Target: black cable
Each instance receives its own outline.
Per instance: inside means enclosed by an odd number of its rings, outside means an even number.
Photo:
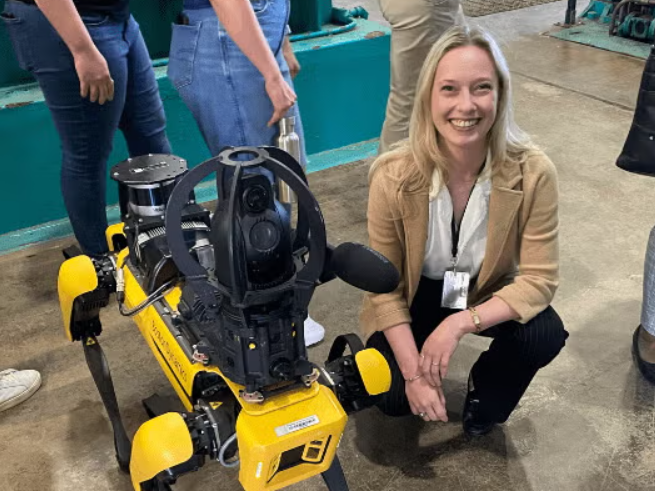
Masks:
[[[159,300],[163,298],[169,289],[173,288],[176,284],[178,280],[171,280],[161,286],[151,294],[142,302],[132,309],[125,310],[124,304],[122,300],[119,300],[119,310],[122,316],[131,317],[138,314]]]

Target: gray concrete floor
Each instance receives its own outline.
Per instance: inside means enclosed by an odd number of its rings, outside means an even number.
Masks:
[[[539,36],[563,16],[565,1],[540,7],[475,19],[500,36],[514,74],[515,102],[518,121],[546,150],[559,169],[561,193],[561,285],[555,304],[571,335],[562,355],[539,374],[508,423],[475,442],[462,436],[460,416],[468,370],[487,343],[472,336],[465,339],[456,353],[446,389],[451,423],[429,425],[412,417],[398,420],[385,419],[374,409],[352,417],[339,451],[352,491],[394,490],[638,491],[655,489],[655,389],[639,378],[630,358],[631,333],[639,322],[644,254],[648,234],[655,221],[655,195],[650,179],[627,174],[613,166],[628,131],[643,61]],[[0,367],[38,368],[44,376],[43,388],[27,403],[0,414],[0,490],[5,491],[131,490],[129,479],[117,470],[109,425],[84,362],[81,346],[65,342],[57,303],[56,280],[63,242],[44,245],[0,258],[0,319]],[[128,431],[131,435],[146,418],[139,401],[154,392],[170,394],[166,381],[131,323],[109,308],[103,316],[105,331],[101,339],[111,366]],[[366,161],[310,175],[311,185],[323,209],[332,241],[365,241]],[[323,361],[336,334],[357,330],[357,316],[361,295],[349,286],[334,282],[318,290],[311,308],[312,315],[329,329],[326,342],[311,351],[313,360]],[[239,490],[236,474],[213,465],[179,481],[178,490]],[[312,479],[292,489],[324,490],[320,479]],[[379,15],[373,0],[365,2],[374,17]]]

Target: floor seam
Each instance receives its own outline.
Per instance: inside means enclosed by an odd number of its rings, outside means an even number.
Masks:
[[[635,109],[635,107],[628,106],[623,104],[590,94],[565,86],[552,82],[547,81],[527,74],[512,70],[510,70],[512,74],[553,87],[563,90],[600,102],[602,102],[609,105],[632,113]]]

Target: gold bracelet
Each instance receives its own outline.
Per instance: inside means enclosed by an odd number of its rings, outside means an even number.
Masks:
[[[407,382],[412,382],[416,380],[417,380],[423,376],[423,374],[421,373],[418,374],[408,379],[404,379],[406,383]]]
[[[482,324],[478,313],[474,307],[469,307],[469,309],[468,309],[470,313],[476,329],[476,333],[480,333],[482,329]]]

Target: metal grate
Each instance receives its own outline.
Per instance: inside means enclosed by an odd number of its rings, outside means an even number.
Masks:
[[[140,233],[137,240],[139,246],[142,246],[146,242],[157,237],[164,236],[166,231],[165,227],[156,227],[145,232]],[[209,232],[209,228],[205,223],[197,221],[183,221],[182,224],[182,230],[187,231],[192,230]]]
[[[558,0],[462,0],[462,5],[465,15],[472,17],[477,17],[505,11],[509,11],[553,2]]]

